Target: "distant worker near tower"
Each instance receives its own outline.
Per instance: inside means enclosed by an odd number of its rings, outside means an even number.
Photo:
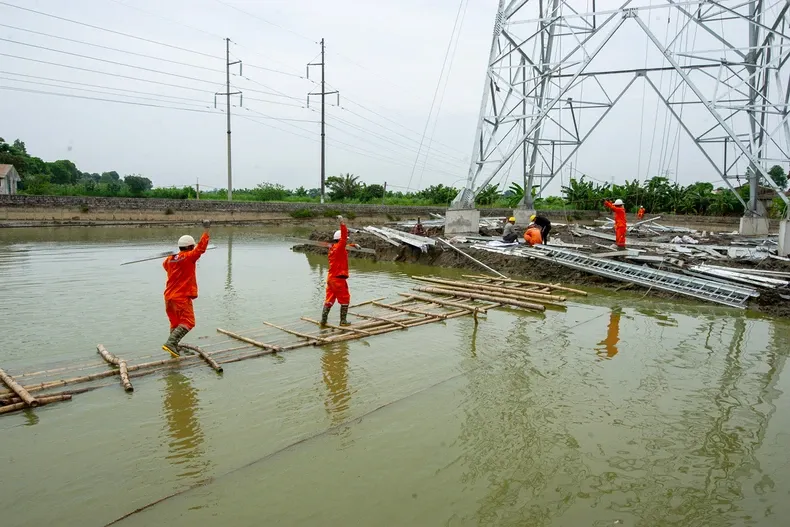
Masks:
[[[640,206],[637,213],[638,220],[642,220],[644,218],[645,212],[646,212],[644,207],[642,206]]]
[[[538,245],[543,243],[540,227],[533,222],[528,227],[524,234],[524,239],[527,245],[531,246]]]

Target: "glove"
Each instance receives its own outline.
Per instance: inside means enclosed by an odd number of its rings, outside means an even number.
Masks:
[[[202,222],[202,227],[203,225],[204,229],[209,229],[211,225],[211,221],[207,219],[204,219]]]

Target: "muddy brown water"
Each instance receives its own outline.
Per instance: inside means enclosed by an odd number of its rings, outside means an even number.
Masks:
[[[703,526],[784,525],[789,512],[790,379],[784,369],[790,342],[790,326],[786,321],[688,301],[648,298],[637,292],[614,295],[592,288],[590,297],[569,299],[567,309],[538,315],[509,310],[494,310],[477,325],[467,317],[359,341],[301,350],[229,365],[221,377],[206,368],[175,369],[135,380],[135,392],[127,395],[116,385],[74,397],[73,401],[0,417],[0,516],[3,526],[102,526],[141,508],[115,525],[280,525]],[[163,272],[158,261],[120,267],[120,262],[167,250],[182,230],[95,228],[0,232],[0,366],[12,374],[94,358],[97,342],[130,359],[156,354],[168,328],[162,304]],[[186,340],[213,337],[215,327],[250,328],[264,320],[289,320],[320,311],[326,265],[322,255],[294,253],[284,231],[244,228],[214,232],[218,248],[205,254],[198,267],[197,328]],[[410,273],[458,277],[465,271],[399,263],[351,260],[351,288],[355,301],[394,294],[412,287]]]

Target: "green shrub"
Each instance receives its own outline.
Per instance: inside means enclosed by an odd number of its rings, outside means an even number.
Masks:
[[[309,209],[298,209],[290,213],[291,217],[296,219],[303,218],[311,218],[316,216],[316,214],[313,210]]]

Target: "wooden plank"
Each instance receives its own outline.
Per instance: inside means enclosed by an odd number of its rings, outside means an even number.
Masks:
[[[314,341],[322,343],[326,343],[329,341],[327,339],[299,332],[282,327],[265,321],[263,321],[263,324],[293,335],[303,338],[307,339],[309,341]]]
[[[0,379],[26,404],[32,407],[38,406],[38,401],[24,388],[22,386],[15,382],[13,378],[1,369],[0,370]]]
[[[327,324],[323,324],[319,321],[306,317],[301,317],[301,320],[307,321],[317,325],[320,327],[325,327],[336,330],[341,331],[358,333],[367,336],[373,335],[367,331],[351,327],[352,326],[338,326],[326,323]]]
[[[221,328],[217,328],[217,332],[224,334],[238,340],[263,349],[268,349],[274,352],[280,351],[281,347],[260,342],[237,334]]]
[[[394,310],[401,311],[407,313],[415,314],[423,316],[430,317],[438,318],[443,320],[447,317],[442,314],[435,314],[419,310],[416,310],[388,304],[383,304],[378,302],[374,302],[373,305],[384,308]]]

